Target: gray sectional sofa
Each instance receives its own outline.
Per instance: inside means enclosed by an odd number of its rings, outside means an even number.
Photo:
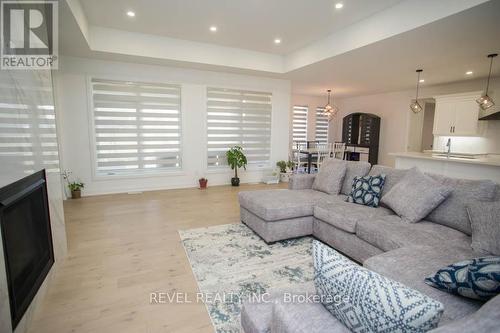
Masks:
[[[376,208],[345,202],[350,191],[353,178],[357,176],[386,174],[382,197],[409,171],[376,165],[372,167],[367,162],[347,162],[347,169],[340,194],[332,195],[311,189],[316,175],[295,175],[290,178],[289,189],[239,192],[241,221],[253,230],[268,243],[298,237],[311,235],[353,259],[369,269],[417,290],[441,302],[446,308],[437,331],[444,332],[453,331],[484,313],[487,331],[491,331],[491,326],[500,332],[500,295],[494,298],[484,305],[480,302],[443,292],[424,283],[425,278],[445,266],[461,260],[479,257],[471,248],[471,228],[465,205],[474,200],[494,201],[500,199],[500,187],[492,182],[456,179],[437,175],[429,175],[434,179],[453,188],[452,194],[423,220],[417,223],[406,223],[389,208],[382,206]],[[295,306],[288,304],[254,304],[244,304],[242,312],[242,325],[245,333],[271,332],[344,332],[341,325],[320,305]],[[330,326],[312,330],[314,317],[329,318]],[[464,331],[473,331],[463,326]]]

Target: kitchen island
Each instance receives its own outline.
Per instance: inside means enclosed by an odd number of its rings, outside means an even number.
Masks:
[[[481,157],[456,157],[451,153],[449,158],[446,154],[438,153],[401,152],[403,153],[391,153],[395,158],[395,167],[401,169],[406,169],[416,167],[425,172],[440,174],[452,177],[467,179],[490,179],[500,184],[500,155],[488,155]]]

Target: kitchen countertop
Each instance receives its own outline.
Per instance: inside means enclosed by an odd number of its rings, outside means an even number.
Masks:
[[[500,156],[496,155],[477,158],[470,158],[452,157],[448,158],[445,156],[436,156],[436,154],[429,153],[409,152],[403,152],[399,153],[390,153],[389,155],[397,157],[411,158],[418,159],[424,159],[437,161],[457,163],[473,164],[480,165],[496,166],[500,167]]]

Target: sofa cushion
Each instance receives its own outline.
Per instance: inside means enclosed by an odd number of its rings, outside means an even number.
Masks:
[[[499,309],[500,307],[500,294],[486,303],[477,311],[463,318],[454,321],[445,325],[441,326],[436,329],[431,331],[433,333],[452,333],[469,331],[472,329],[474,333],[486,333],[497,332],[499,331],[500,313]]]
[[[347,165],[347,168],[343,183],[342,185],[341,194],[348,195],[350,194],[352,188],[352,184],[354,177],[359,176],[363,176],[367,175],[371,167],[370,163],[362,161],[346,161]]]
[[[338,195],[341,189],[343,180],[346,173],[347,165],[346,161],[330,158],[324,160],[315,179],[311,189],[319,191],[329,194],[333,194]]]
[[[353,332],[424,332],[437,327],[444,310],[443,305],[418,291],[360,266],[347,259],[336,251],[318,241],[313,241],[313,247],[314,269],[315,269],[314,280],[317,293],[325,298],[321,299],[325,306],[333,315]],[[338,297],[342,300],[327,300],[328,297]]]
[[[241,315],[240,319],[241,323],[244,333],[269,333],[270,331],[271,323],[273,319],[273,303],[269,302],[243,302],[241,309]]]
[[[367,242],[385,251],[390,251],[404,246],[415,245],[434,245],[444,243],[450,246],[458,245],[470,247],[470,237],[463,233],[454,229],[427,221],[423,221],[415,224],[407,223],[397,216],[392,215],[372,220],[359,220],[356,225],[356,235]]]
[[[473,299],[484,300],[488,300],[500,294],[500,257],[483,257],[465,260],[449,265],[440,269],[433,275],[426,278],[424,282],[433,287],[448,292]]]
[[[357,221],[366,220],[370,221],[375,218],[394,214],[391,210],[381,207],[375,208],[367,206],[359,205],[347,202],[342,202],[337,200],[333,203],[329,201],[320,202],[314,206],[314,217],[349,233],[355,233]]]
[[[331,201],[338,197],[339,200],[345,200],[345,196],[331,196],[322,192],[311,190],[299,190],[277,189],[275,190],[245,191],[239,192],[239,203],[250,212],[267,221],[275,221],[285,219],[308,216],[312,216],[313,212],[313,207],[316,203],[327,199]]]
[[[402,180],[397,183],[391,190],[384,195],[382,202],[388,206],[406,221],[413,223],[420,221],[442,202],[447,198],[451,191],[450,187],[440,184],[428,176],[424,175],[418,168],[412,168],[407,173]]]
[[[314,182],[316,175],[317,174],[292,174],[289,179],[288,188],[288,189],[292,190],[311,189],[312,189],[312,185]]]
[[[426,217],[426,220],[445,225],[471,235],[471,228],[469,219],[466,210],[466,205],[478,201],[493,201],[496,191],[496,184],[490,180],[471,180],[452,178],[440,175],[428,174],[432,178],[442,184],[451,187],[452,191],[446,200],[444,201]]]
[[[424,282],[424,278],[434,273],[440,268],[448,264],[461,260],[473,258],[478,255],[469,247],[453,247],[446,244],[432,246],[409,246],[377,255],[368,259],[363,263],[364,267],[379,273],[389,278],[395,279],[412,288],[416,289],[432,298],[441,302],[444,306],[445,310],[441,323],[448,321],[457,319],[472,313],[478,309],[482,303],[477,301],[457,296],[431,287]]]
[[[486,254],[500,255],[500,202],[476,202],[469,205],[467,209],[472,231],[472,247],[475,251]]]
[[[320,303],[313,302],[309,303],[291,303],[282,301],[280,302],[274,302],[273,311],[273,318],[271,324],[271,328],[270,332],[277,333],[329,333],[333,332],[338,333],[350,333],[350,330],[346,327],[337,319]]]
[[[382,196],[389,192],[394,186],[396,184],[406,175],[408,169],[396,169],[391,167],[379,165],[375,165],[370,169],[369,175],[385,174],[386,176],[383,189],[382,190]]]
[[[346,200],[347,202],[359,204],[372,207],[378,207],[385,180],[385,174],[379,174],[381,175],[367,176],[362,176],[364,177],[357,176],[353,179],[353,183],[351,192]]]

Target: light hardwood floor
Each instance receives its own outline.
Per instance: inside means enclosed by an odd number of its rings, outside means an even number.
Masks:
[[[239,222],[239,209],[236,194],[242,190],[284,188],[285,184],[273,185],[242,185],[239,189],[228,186],[211,187],[207,190],[187,189],[146,192],[139,194],[122,194],[90,197],[66,201],[64,205],[68,240],[69,254],[56,270],[48,293],[34,319],[31,332],[35,333],[84,332],[214,332],[204,304],[149,304],[150,292],[179,292],[194,293],[199,291],[178,234],[178,230]]]

